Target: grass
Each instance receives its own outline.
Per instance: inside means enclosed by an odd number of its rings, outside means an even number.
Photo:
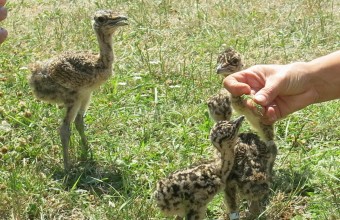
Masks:
[[[208,135],[213,122],[209,119],[205,100],[221,88],[221,80],[215,73],[215,61],[218,53],[226,46],[232,46],[243,54],[248,66],[259,63],[286,63],[298,60],[309,60],[340,48],[340,29],[339,2],[334,0],[245,1],[223,0],[202,1],[166,0],[153,1],[149,0],[139,1],[106,0],[90,1],[13,0],[8,2],[9,18],[0,24],[9,30],[9,39],[0,46],[0,152],[0,219],[159,219],[163,217],[150,198],[157,180],[177,169],[212,156]],[[306,108],[277,123],[276,129],[279,154],[275,166],[275,178],[270,201],[264,214],[269,219],[340,219],[339,186],[340,122],[339,99]],[[111,7],[129,15],[130,25],[121,29],[115,36],[115,75],[95,93],[86,117],[89,139],[94,156],[94,162],[77,165],[73,172],[66,175],[62,170],[62,158],[58,130],[63,114],[63,109],[35,100],[27,84],[28,66],[33,61],[45,59],[66,50],[97,50],[97,43],[91,28],[91,16],[94,10]],[[226,214],[219,195],[209,206],[208,219],[215,219]],[[74,132],[72,143],[72,158],[79,157],[79,136]],[[250,129],[244,125],[243,130]]]

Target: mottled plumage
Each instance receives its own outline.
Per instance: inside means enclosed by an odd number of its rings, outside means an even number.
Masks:
[[[272,170],[276,154],[276,146],[273,140],[266,141],[262,139],[257,135],[253,133],[239,133],[234,153],[235,157],[232,169],[227,179],[225,190],[224,189],[226,204],[231,215],[238,216],[239,207],[237,194],[248,201],[249,209],[251,215],[254,216],[258,215],[261,209],[261,201],[268,195],[270,188],[270,184],[272,180]],[[232,111],[231,106],[230,109],[225,109],[229,116]],[[269,130],[269,136],[273,135],[273,130]],[[267,135],[267,129],[261,132]],[[222,113],[218,115],[228,115]],[[216,116],[212,116],[212,118],[217,118]],[[247,115],[248,119],[251,115]],[[215,106],[221,106],[216,104]],[[256,115],[252,115],[253,118]],[[238,219],[237,217],[232,219]]]
[[[176,215],[183,218],[200,220],[205,217],[207,206],[217,193],[225,188],[225,181],[230,172],[233,165],[234,157],[234,148],[238,134],[238,131],[244,118],[243,115],[237,119],[231,122],[225,121],[221,121],[215,124],[210,133],[210,139],[213,145],[219,152],[219,158],[212,161],[174,172],[166,178],[160,180],[157,184],[157,188],[154,194],[154,197],[158,206],[165,215]]]
[[[230,120],[232,114],[232,110],[229,95],[230,95],[226,89],[222,89],[220,92],[208,98],[207,102],[209,113],[213,120],[215,121]]]
[[[243,67],[244,66],[241,55],[236,51],[233,48],[229,47],[224,51],[220,53],[217,59],[218,66],[217,69],[217,73],[222,75],[225,76],[230,75],[228,74],[233,73],[241,70]]]
[[[272,165],[271,167],[272,156],[270,149],[266,143],[260,140],[258,135],[251,133],[240,133],[235,149],[235,159],[233,167],[229,176],[226,182],[225,195],[225,199],[230,213],[238,213],[239,207],[237,192],[240,196],[240,197],[247,200],[250,214],[254,217],[260,214],[262,204],[261,203],[263,199],[267,196],[270,191],[270,185],[272,178]]]
[[[88,148],[88,143],[84,132],[85,128],[83,118],[90,102],[90,98],[93,91],[109,79],[112,74],[112,66],[114,57],[112,47],[112,36],[118,27],[126,25],[127,18],[109,10],[100,10],[95,13],[93,19],[93,28],[97,37],[99,45],[99,54],[95,54],[91,52],[66,52],[58,56],[45,61],[39,61],[31,65],[31,70],[32,74],[29,79],[29,83],[35,96],[39,99],[52,103],[56,103],[63,104],[66,108],[66,115],[60,130],[60,135],[63,148],[63,152],[64,166],[67,171],[70,167],[68,151],[70,135],[70,123],[75,122],[75,125],[81,137],[82,143],[82,158],[86,159]]]

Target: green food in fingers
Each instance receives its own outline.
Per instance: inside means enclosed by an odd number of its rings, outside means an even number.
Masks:
[[[253,106],[256,107],[258,114],[261,114],[259,115],[263,116],[262,109],[263,111],[263,106],[262,106],[254,101],[254,98],[253,97],[255,96],[251,95],[244,94],[240,97],[244,100],[251,100]]]

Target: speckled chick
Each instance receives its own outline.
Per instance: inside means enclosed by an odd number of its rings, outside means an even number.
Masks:
[[[231,94],[227,90],[223,88],[216,94],[208,98],[207,103],[210,115],[215,122],[223,120],[229,120],[232,114],[231,101]],[[217,62],[218,66],[217,69],[217,73],[226,76],[230,74],[241,70],[244,66],[241,55],[237,51],[230,47],[229,47],[218,55]]]
[[[269,150],[273,147],[267,144],[269,143],[261,140],[259,136],[253,133],[240,133],[234,151],[235,157],[233,167],[227,179],[225,190],[224,189],[226,203],[230,214],[230,219],[239,219],[239,206],[237,194],[242,198],[248,200],[250,218],[258,215],[262,208],[261,203],[264,198],[269,194],[270,185],[272,176],[273,156],[272,152]],[[218,112],[217,116],[213,114],[217,112],[212,108],[221,106],[225,103],[225,99],[214,99],[214,105],[209,106],[211,117],[214,119],[220,119],[225,120],[222,116],[226,115],[228,119],[232,113],[231,105],[225,105],[225,112],[221,111]],[[217,103],[220,101],[224,103]],[[271,143],[275,145],[274,141]],[[217,122],[220,120],[214,120]]]
[[[221,89],[220,92],[208,98],[207,103],[210,117],[216,122],[224,120],[230,120],[232,113],[232,109],[230,99],[230,95],[226,89]]]
[[[256,134],[250,133],[240,133],[235,149],[235,158],[234,165],[226,183],[225,194],[225,198],[230,213],[239,213],[239,204],[237,196],[237,192],[241,198],[246,199],[248,203],[250,218],[255,218],[259,215],[263,208],[262,200],[269,194],[272,177],[271,168],[271,161],[272,155],[269,148]]]
[[[74,122],[75,126],[81,137],[82,143],[82,158],[85,159],[88,153],[88,143],[84,132],[85,128],[83,117],[89,105],[92,92],[109,79],[113,72],[112,67],[114,58],[112,44],[112,37],[117,28],[123,26],[127,25],[127,18],[110,10],[102,10],[95,12],[93,19],[93,28],[96,34],[99,45],[99,54],[88,52],[67,52],[45,61],[38,61],[30,66],[32,74],[29,79],[29,83],[35,96],[39,99],[47,102],[63,104],[66,108],[66,115],[60,129],[60,136],[63,149],[64,170],[70,169],[69,152],[68,154],[69,142],[71,133],[70,128],[70,123]]]
[[[224,120],[229,119],[232,112],[230,105],[240,114],[244,114],[246,118],[257,132],[259,136],[253,133],[240,133],[235,150],[235,159],[233,168],[226,182],[225,195],[225,199],[230,212],[230,219],[239,219],[239,207],[237,193],[243,198],[247,199],[249,207],[250,218],[256,218],[261,211],[262,207],[262,200],[269,194],[270,186],[272,179],[272,170],[277,152],[277,148],[274,139],[274,129],[273,125],[263,125],[259,116],[252,111],[245,107],[244,103],[241,97],[233,96],[224,90],[222,90],[215,97],[223,96],[226,98],[222,99],[214,98],[214,105],[208,105],[210,115],[214,120],[219,119]],[[228,56],[223,53],[219,55],[217,73],[226,76],[235,72],[231,70],[241,70],[243,65],[242,59],[239,53],[229,48],[227,51]],[[239,67],[228,68],[228,63],[238,63]],[[225,106],[224,111],[218,106]],[[228,62],[228,57],[233,60]],[[223,119],[222,115],[228,116]],[[214,110],[218,107],[219,111]],[[236,54],[233,57],[232,53]],[[224,103],[217,103],[221,101]]]
[[[234,73],[241,70],[244,66],[244,64],[242,60],[241,54],[239,53],[231,47],[229,47],[219,54],[217,60],[218,67],[217,68],[217,74],[220,74],[224,76],[228,76],[229,74]]]
[[[154,197],[158,206],[164,214],[169,216],[176,215],[180,218],[185,218],[188,220],[197,220],[204,219],[208,203],[212,200],[217,193],[225,188],[225,181],[231,170],[234,160],[234,148],[237,138],[239,129],[244,118],[243,115],[237,119],[231,122],[225,121],[221,121],[215,124],[210,133],[210,138],[213,145],[219,152],[219,159],[215,160],[175,172],[158,182]]]

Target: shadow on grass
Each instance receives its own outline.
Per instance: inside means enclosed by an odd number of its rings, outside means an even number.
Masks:
[[[106,194],[113,192],[119,191],[123,189],[123,179],[121,171],[118,169],[116,164],[100,164],[96,161],[90,160],[91,161],[81,162],[77,163],[70,171],[66,172],[61,168],[58,168],[53,174],[52,178],[57,179],[63,179],[63,182],[67,190],[80,189],[91,191],[99,195]]]
[[[308,196],[309,191],[310,192],[314,192],[314,188],[311,184],[309,180],[313,178],[313,174],[312,172],[309,168],[305,168],[298,171],[289,169],[278,169],[276,170],[274,175],[272,188],[275,192],[279,191],[287,193],[292,193],[296,195],[304,196]]]
[[[265,212],[262,218],[270,220],[283,219],[291,219],[295,216],[299,216],[304,213],[307,206],[308,197],[310,196],[310,193],[314,192],[314,187],[309,180],[313,178],[313,173],[308,167],[304,167],[304,168],[300,170],[286,169],[279,169],[275,170],[273,181],[272,190],[273,190],[272,195],[270,199],[266,205],[267,207]]]

